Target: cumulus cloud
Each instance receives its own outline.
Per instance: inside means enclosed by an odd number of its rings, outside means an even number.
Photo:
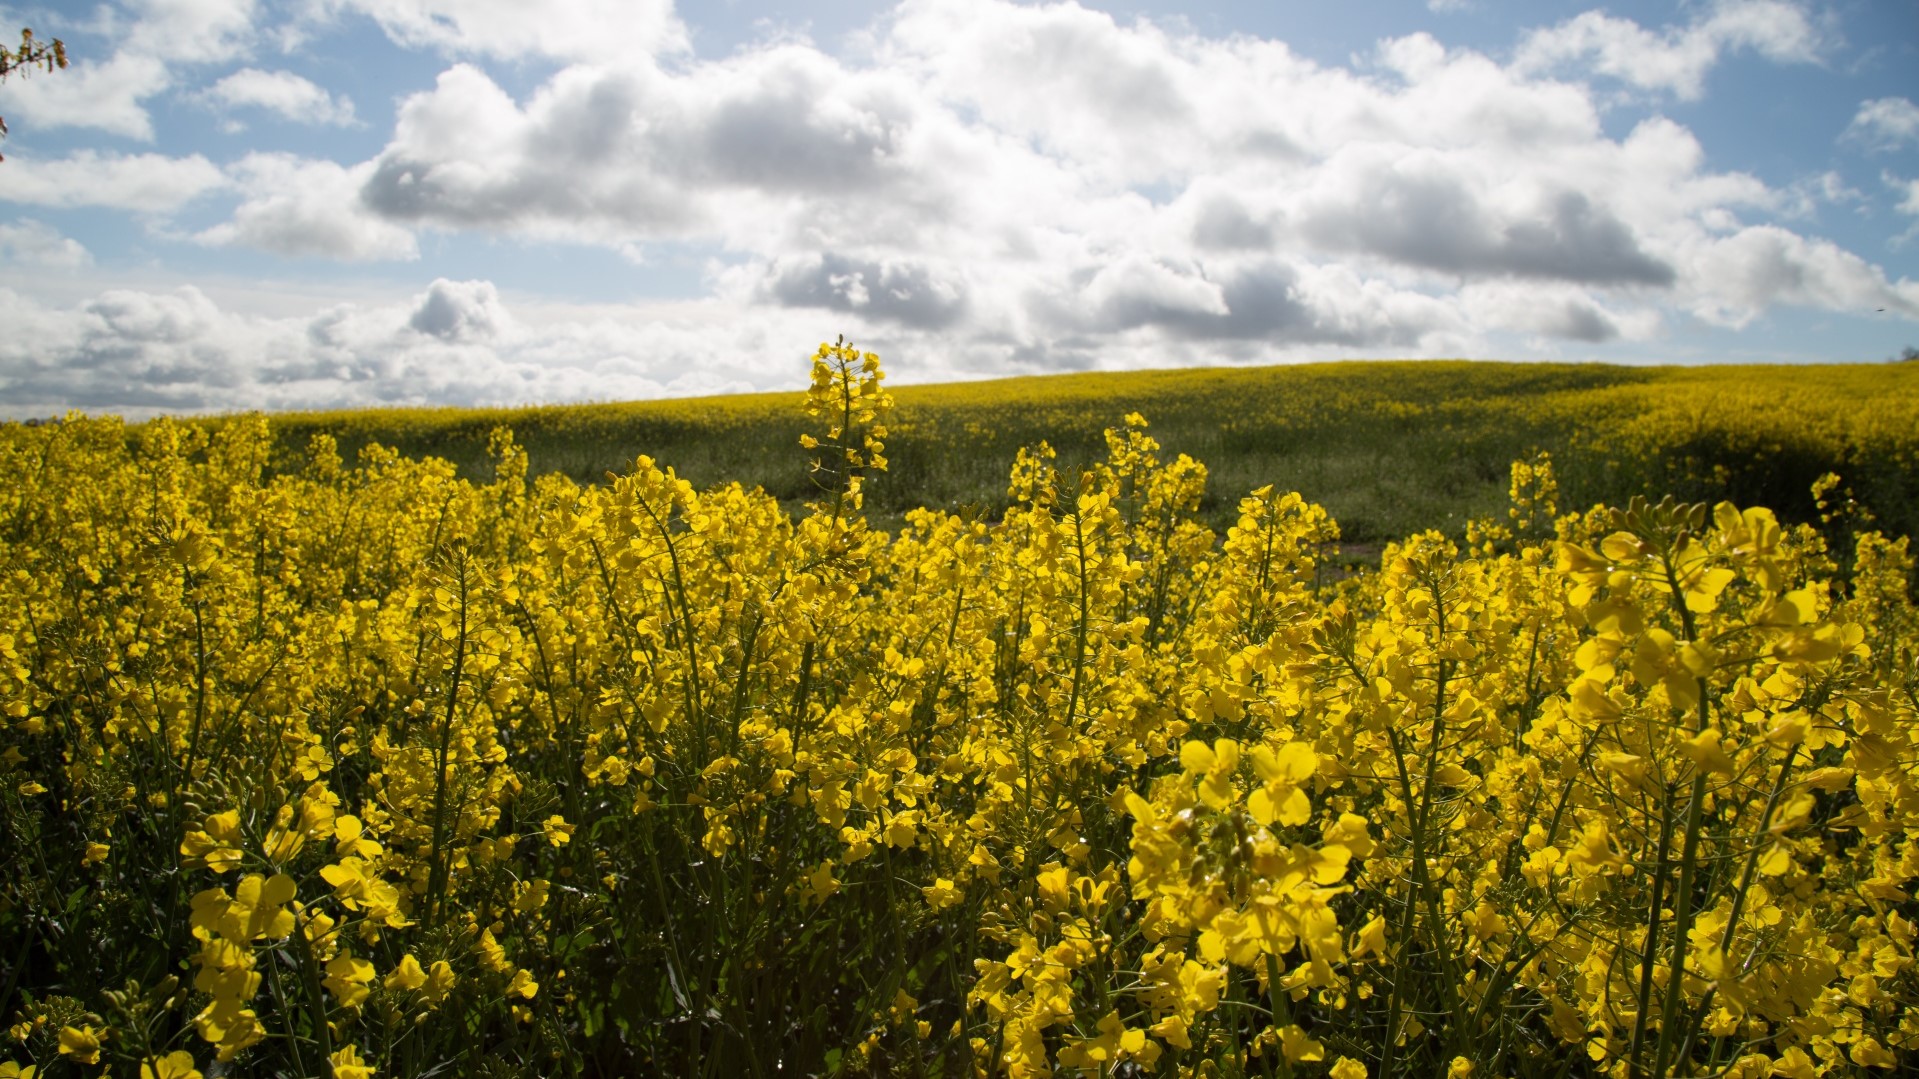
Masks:
[[[23,218],[11,223],[0,223],[0,259],[22,266],[69,270],[84,268],[92,264],[92,256],[85,247],[44,222]]]
[[[433,48],[448,54],[519,60],[535,57],[565,61],[621,62],[638,56],[685,51],[689,46],[686,29],[674,10],[673,0],[577,0],[564,4],[534,4],[516,0],[317,0],[311,5],[316,16],[333,17],[350,13],[372,18],[395,43],[411,48]]]
[[[78,157],[9,173],[12,201],[172,212],[217,188],[238,196],[225,219],[180,230],[201,243],[344,261],[411,261],[436,233],[601,246],[644,261],[650,245],[693,245],[720,253],[700,277],[707,297],[638,329],[617,317],[539,319],[486,282],[439,280],[404,302],[332,308],[292,322],[214,311],[173,293],[140,302],[178,313],[196,350],[108,328],[104,307],[23,312],[74,330],[77,354],[110,370],[220,370],[215,356],[237,363],[235,400],[306,402],[608,396],[751,384],[768,351],[811,350],[801,326],[843,326],[871,347],[914,357],[919,375],[1371,354],[1470,354],[1510,334],[1549,347],[1649,341],[1690,320],[1740,327],[1778,306],[1914,313],[1914,285],[1805,230],[1819,205],[1863,200],[1834,173],[1779,187],[1714,166],[1686,126],[1654,115],[1621,134],[1602,122],[1610,81],[1684,97],[1702,92],[1715,63],[1741,50],[1778,63],[1817,62],[1822,44],[1803,6],[1774,0],[1712,3],[1681,26],[1649,26],[1595,12],[1523,36],[1509,58],[1449,46],[1428,33],[1393,38],[1347,64],[1319,64],[1270,39],[1205,36],[1184,23],[1127,22],[1067,1],[903,0],[844,56],[789,37],[701,60],[664,0],[595,38],[566,12],[550,27],[540,6],[425,0],[309,0],[310,30],[366,17],[399,43],[454,58],[431,84],[406,97],[379,152],[353,163],[256,152],[219,169],[201,159]],[[220,103],[319,115],[325,88],[250,67],[214,84]],[[693,324],[719,338],[724,362],[661,367],[642,346],[690,358]],[[183,380],[174,399],[214,402],[213,381]],[[485,65],[532,59],[512,81]]]
[[[34,129],[82,127],[143,141],[152,141],[153,129],[144,101],[166,90],[173,83],[166,64],[158,57],[122,51],[94,64],[77,59],[56,76],[13,79],[8,88],[9,112],[18,114]]]
[[[1596,345],[1618,339],[1645,341],[1654,338],[1663,327],[1658,312],[1644,308],[1616,310],[1603,305],[1583,289],[1533,282],[1507,281],[1471,284],[1461,290],[1461,301],[1467,315],[1475,325],[1527,335],[1538,341],[1564,340]]]
[[[433,90],[411,96],[402,104],[393,138],[376,160],[361,197],[377,211],[396,221],[448,227],[517,230],[544,236],[654,239],[719,232],[743,237],[761,232],[767,215],[809,199],[828,214],[854,212],[853,199],[867,200],[856,212],[868,222],[931,211],[949,180],[929,189],[915,186],[928,178],[899,164],[914,122],[909,88],[881,72],[852,73],[810,47],[790,45],[674,76],[641,61],[617,68],[574,67],[559,73],[522,107],[477,67],[461,64],[444,71]]]
[[[866,260],[830,253],[798,256],[769,267],[762,295],[782,305],[852,312],[921,329],[940,329],[952,325],[966,310],[966,285],[955,272],[918,263]]]
[[[206,89],[200,96],[208,102],[227,108],[260,108],[293,122],[318,125],[349,126],[356,123],[352,101],[344,95],[334,95],[307,79],[288,71],[269,71],[248,67],[227,75]]]
[[[252,154],[233,165],[232,172],[244,198],[229,220],[198,233],[195,238],[204,244],[245,246],[291,256],[317,256],[349,261],[417,259],[418,245],[411,230],[373,214],[358,197],[372,170],[370,164],[348,169],[331,162],[303,159],[285,154]]]
[[[408,327],[421,334],[449,343],[486,343],[505,339],[513,330],[512,322],[493,283],[485,281],[453,281],[438,278],[413,309],[407,321]]]
[[[1842,135],[1844,139],[1861,144],[1875,151],[1893,151],[1910,144],[1919,144],[1919,105],[1904,97],[1887,97],[1862,102],[1852,121]]]
[[[582,59],[517,98],[476,65],[458,62],[402,103],[392,136],[377,157],[350,167],[276,159],[234,170],[247,195],[234,219],[202,239],[344,258],[410,257],[413,232],[430,228],[604,245],[630,253],[657,241],[714,243],[742,257],[708,281],[728,302],[856,316],[900,334],[935,334],[948,354],[982,355],[967,342],[1004,341],[1019,355],[1075,362],[1088,351],[1061,339],[1126,350],[1137,340],[1394,349],[1468,345],[1482,333],[1512,331],[1589,343],[1658,332],[1654,301],[1734,325],[1766,305],[1881,306],[1895,286],[1862,260],[1780,228],[1753,234],[1751,217],[1804,215],[1816,200],[1848,197],[1831,181],[1776,191],[1749,175],[1711,171],[1696,137],[1677,123],[1654,116],[1619,139],[1604,132],[1594,89],[1557,74],[1580,64],[1643,86],[1691,95],[1724,52],[1745,48],[1780,63],[1816,59],[1819,39],[1801,8],[1774,0],[1715,4],[1683,27],[1654,29],[1595,13],[1525,37],[1510,64],[1418,34],[1387,41],[1357,68],[1319,66],[1269,39],[1213,38],[1065,4],[908,0],[877,25],[864,62],[830,56],[803,41],[773,41],[718,60],[662,64],[643,52],[616,66]],[[489,52],[473,27],[401,30],[425,6],[363,9],[396,34],[428,35],[449,51]],[[1727,262],[1743,256],[1772,267],[1726,277]],[[1519,294],[1539,305],[1519,317]]]
[[[1919,216],[1919,179],[1901,179],[1887,174],[1882,178],[1889,186],[1893,186],[1900,194],[1901,198],[1896,208],[1900,212],[1907,215]]]
[[[1890,173],[1882,173],[1881,180],[1897,194],[1899,200],[1895,205],[1896,212],[1915,219],[1905,231],[1890,241],[1893,247],[1904,247],[1919,237],[1919,179],[1907,179],[1898,177]]]
[[[1653,31],[1630,19],[1609,15],[1600,10],[1588,11],[1556,25],[1528,33],[1518,49],[1515,63],[1521,70],[1538,71],[1585,67],[1644,90],[1666,91],[1688,101],[1702,96],[1706,76],[1728,52],[1747,49],[1776,62],[1816,62],[1822,41],[1802,5],[1784,0],[1717,0],[1686,26]]]
[[[147,142],[155,137],[146,101],[177,86],[179,66],[227,62],[241,55],[250,45],[258,12],[255,0],[124,0],[120,8],[102,8],[99,17],[115,44],[103,58],[73,55],[69,68],[55,77],[23,79],[9,85],[10,108],[37,128],[86,127]]]
[[[1714,324],[1742,327],[1776,304],[1792,304],[1863,314],[1881,309],[1919,319],[1919,283],[1906,279],[1888,281],[1882,270],[1827,240],[1807,238],[1776,226],[1762,224],[1696,243],[1688,253],[1694,283],[1691,308],[1699,317]]]
[[[528,324],[511,313],[490,282],[436,280],[423,292],[399,304],[333,304],[291,317],[264,317],[227,309],[193,286],[164,291],[110,289],[71,306],[49,305],[0,287],[0,319],[16,331],[0,342],[0,416],[19,418],[76,408],[143,418],[159,412],[202,412],[439,403],[485,405],[639,398],[766,389],[763,358],[772,351],[793,358],[778,385],[800,386],[816,328],[803,316],[742,317],[738,310],[692,301],[649,312],[632,310],[533,312]]]
[[[8,201],[56,208],[101,207],[151,214],[173,212],[202,196],[227,186],[227,179],[220,169],[198,153],[181,159],[158,154],[127,155],[80,150],[65,158],[46,160],[20,157],[7,161],[7,184],[0,197]]]
[[[218,63],[239,56],[251,43],[260,12],[257,0],[122,0],[133,17],[123,41],[123,49],[139,54],[168,58],[179,62]]]
[[[1526,276],[1604,284],[1671,285],[1674,269],[1645,251],[1636,235],[1614,212],[1579,190],[1516,192],[1490,190],[1484,179],[1462,175],[1445,156],[1427,153],[1376,152],[1363,148],[1336,156],[1321,173],[1314,188],[1300,204],[1301,233],[1323,248],[1378,255],[1405,264],[1456,273]]]

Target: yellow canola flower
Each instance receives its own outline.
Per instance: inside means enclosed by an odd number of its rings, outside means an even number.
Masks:
[[[140,1066],[139,1079],[201,1079],[202,1074],[196,1067],[192,1054],[182,1050],[176,1050],[165,1055],[143,1061]]]
[[[399,906],[400,894],[397,888],[380,878],[372,865],[362,858],[355,856],[345,856],[337,863],[326,865],[319,871],[322,879],[333,887],[335,896],[350,910],[365,910],[371,919],[396,927],[407,924]]]
[[[1255,770],[1265,783],[1247,798],[1247,809],[1261,825],[1270,825],[1276,822],[1287,825],[1306,824],[1311,815],[1310,801],[1300,786],[1316,772],[1319,760],[1310,747],[1298,742],[1289,742],[1276,753],[1264,745],[1256,747],[1252,754]]]
[[[428,980],[426,973],[412,953],[406,953],[384,979],[382,984],[388,989],[411,992],[422,988]]]
[[[337,853],[343,857],[354,857],[365,859],[378,857],[382,852],[381,845],[365,835],[363,822],[355,815],[341,815],[334,819],[334,835]]]
[[[332,1079],[373,1079],[375,1068],[360,1056],[357,1046],[350,1044],[328,1056]]]
[[[1077,1068],[1103,1070],[1109,1064],[1135,1059],[1146,1066],[1157,1061],[1163,1050],[1146,1036],[1146,1030],[1126,1027],[1117,1011],[1110,1011],[1099,1020],[1093,1037],[1079,1039],[1059,1052],[1060,1063]]]
[[[497,941],[491,928],[483,930],[477,948],[481,964],[488,969],[498,973],[503,973],[514,968],[512,964],[507,958],[504,949]]]
[[[1694,763],[1707,772],[1731,776],[1735,769],[1734,762],[1721,747],[1721,736],[1719,730],[1708,728],[1681,742],[1679,747]]]
[[[457,983],[457,978],[450,964],[445,960],[437,960],[428,969],[425,981],[417,990],[424,1003],[430,1008],[438,1005],[447,998]]]
[[[1239,762],[1240,750],[1239,744],[1231,739],[1220,738],[1210,747],[1200,741],[1188,741],[1182,747],[1180,753],[1181,765],[1186,774],[1200,776],[1198,791],[1203,803],[1214,809],[1223,809],[1235,801],[1232,779]]]
[[[239,867],[244,855],[240,847],[242,840],[239,815],[236,810],[207,815],[201,829],[189,832],[181,844],[178,851],[190,866],[202,866],[216,873],[224,873]]]
[[[66,1026],[61,1029],[58,1038],[58,1050],[61,1056],[70,1058],[78,1063],[91,1065],[98,1062],[101,1048],[99,1034],[90,1024],[79,1027]]]
[[[536,995],[540,987],[538,982],[533,979],[529,971],[520,969],[515,972],[506,989],[508,995],[518,995],[526,999],[531,999]]]
[[[1869,1036],[1861,1039],[1853,1045],[1849,1055],[1854,1064],[1864,1067],[1891,1069],[1897,1067],[1900,1059],[1876,1039]]]
[[[931,885],[923,887],[921,891],[929,907],[935,910],[942,910],[960,903],[964,897],[963,893],[950,878],[940,877]]]
[[[1324,1059],[1324,1044],[1310,1037],[1302,1028],[1295,1024],[1290,1024],[1280,1029],[1281,1050],[1289,1062],[1296,1063],[1320,1061]]]
[[[217,997],[194,1018],[196,1028],[204,1040],[216,1047],[216,1059],[222,1063],[229,1062],[242,1052],[265,1039],[265,1034],[253,1009],[240,1006],[236,1000]]]
[[[365,960],[359,959],[346,952],[342,952],[325,965],[326,976],[321,983],[343,1007],[356,1008],[369,996],[368,984],[376,974],[373,964]]]
[[[821,903],[840,889],[840,883],[833,875],[834,862],[829,858],[818,865],[806,875],[804,897],[809,902],[815,904]]]

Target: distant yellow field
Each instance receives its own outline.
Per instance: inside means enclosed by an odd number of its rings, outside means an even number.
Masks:
[[[1911,475],[1919,470],[1919,364],[1661,367],[1437,361],[1350,361],[1296,366],[1075,374],[900,387],[889,440],[892,471],[871,493],[870,510],[893,521],[915,506],[1004,508],[1004,473],[1019,448],[1046,438],[1070,471],[1104,456],[1101,432],[1131,412],[1144,414],[1162,445],[1206,461],[1213,478],[1200,515],[1224,525],[1238,492],[1278,482],[1324,502],[1356,539],[1386,539],[1423,527],[1452,527],[1502,504],[1507,462],[1541,448],[1555,454],[1567,496],[1575,504],[1665,492],[1763,502],[1794,518],[1811,513],[1810,483],[1835,471],[1897,531],[1913,531]],[[642,452],[674,467],[698,485],[739,479],[795,504],[812,491],[803,467],[791,451],[802,425],[789,393],[512,409],[395,409],[274,416],[272,423],[286,446],[297,449],[313,431],[333,433],[349,451],[366,440],[392,444],[407,453],[445,455],[475,477],[484,476],[484,447],[491,428],[508,425],[530,454],[535,473],[558,470],[589,483],[626,468]]]

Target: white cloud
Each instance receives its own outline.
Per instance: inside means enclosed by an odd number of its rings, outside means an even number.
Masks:
[[[265,109],[293,122],[322,125],[349,126],[356,123],[352,101],[343,95],[334,95],[307,79],[288,71],[266,71],[249,67],[229,74],[202,92],[201,96],[212,103],[229,108],[254,107]]]
[[[1886,173],[1882,178],[1884,182],[1893,187],[1900,193],[1901,199],[1896,208],[1900,212],[1908,215],[1919,216],[1919,179],[1900,179]]]
[[[351,13],[371,17],[394,42],[408,48],[434,48],[449,54],[515,60],[539,57],[563,61],[586,60],[612,63],[689,49],[686,28],[674,11],[673,0],[574,0],[561,4],[528,3],[523,0],[314,0],[310,6],[319,18]]]
[[[1491,329],[1527,334],[1546,341],[1557,339],[1597,344],[1617,339],[1645,341],[1655,338],[1664,327],[1657,311],[1641,307],[1619,311],[1604,306],[1586,291],[1561,285],[1526,282],[1488,282],[1471,284],[1460,291],[1463,308],[1474,324]]]
[[[373,214],[359,201],[359,193],[372,171],[371,164],[348,169],[329,161],[304,160],[286,154],[249,154],[230,170],[244,197],[230,220],[196,234],[195,239],[205,244],[250,247],[290,256],[316,256],[351,261],[417,259],[418,246],[411,230]]]
[[[143,102],[167,89],[172,82],[166,64],[158,57],[122,51],[94,64],[79,58],[72,60],[68,69],[50,74],[10,80],[7,87],[9,113],[18,113],[19,128],[50,129],[66,126],[92,128],[111,134],[149,142],[154,137],[151,121]]]
[[[39,78],[9,80],[9,109],[37,128],[82,127],[148,142],[155,137],[146,101],[176,86],[178,66],[226,62],[243,54],[252,40],[257,12],[254,0],[121,0],[121,8],[102,6],[95,20],[114,44],[112,51],[99,58],[71,53],[68,69]]]
[[[1889,241],[1890,245],[1896,248],[1903,248],[1919,237],[1919,179],[1902,179],[1890,173],[1882,173],[1881,182],[1899,194],[1899,200],[1895,205],[1895,211],[1916,219],[1905,231]]]
[[[1739,327],[1781,305],[1919,316],[1913,285],[1802,229],[1818,207],[1862,198],[1832,173],[1774,188],[1749,174],[1716,170],[1690,129],[1655,115],[1622,136],[1606,132],[1595,70],[1644,88],[1692,94],[1728,50],[1748,49],[1784,63],[1817,59],[1819,42],[1798,5],[1721,2],[1675,30],[1592,14],[1526,38],[1511,64],[1419,34],[1388,40],[1349,66],[1315,64],[1277,41],[1201,35],[1183,23],[1122,22],[1071,3],[905,0],[844,57],[787,37],[709,61],[690,56],[668,6],[647,7],[619,61],[563,21],[544,38],[518,12],[435,0],[314,0],[315,25],[366,14],[401,42],[465,56],[403,102],[381,150],[356,164],[257,152],[221,170],[201,159],[78,157],[9,173],[9,200],[170,212],[221,186],[239,195],[227,220],[177,230],[201,243],[347,261],[416,260],[424,233],[597,245],[643,262],[654,244],[717,250],[701,279],[709,295],[636,325],[602,313],[561,317],[481,282],[436,281],[409,300],[267,319],[152,290],[21,313],[71,330],[76,363],[190,373],[165,383],[178,407],[219,407],[218,378],[234,379],[233,401],[314,403],[647,396],[696,388],[762,386],[764,356],[810,350],[821,323],[845,329],[917,375],[1313,358],[1336,354],[1468,355],[1516,335],[1550,353],[1553,343],[1649,342],[1693,320]],[[222,100],[280,110],[322,109],[326,88],[250,67],[217,84]],[[515,57],[546,61],[525,92],[477,62]],[[170,343],[128,330],[162,311],[189,333]],[[722,342],[703,361],[692,326]]]
[[[1862,144],[1875,151],[1892,151],[1909,144],[1919,143],[1919,105],[1904,97],[1887,97],[1863,102],[1841,138]]]
[[[1773,225],[1743,228],[1729,236],[1703,239],[1689,246],[1685,256],[1690,265],[1687,288],[1693,313],[1712,324],[1742,327],[1775,305],[1792,304],[1862,314],[1881,309],[1919,320],[1919,283],[1906,279],[1888,281],[1882,270],[1827,240],[1806,238]]]
[[[965,342],[1007,341],[1014,353],[1060,363],[1178,341],[1282,350],[1313,344],[1399,349],[1505,330],[1591,341],[1658,332],[1657,300],[1727,323],[1779,302],[1852,310],[1894,288],[1864,261],[1781,229],[1759,234],[1742,216],[1791,214],[1849,193],[1831,177],[1778,191],[1748,175],[1710,171],[1698,140],[1683,126],[1655,116],[1619,140],[1605,135],[1591,87],[1538,76],[1542,57],[1596,54],[1602,68],[1644,45],[1650,66],[1624,75],[1688,93],[1724,49],[1745,47],[1782,61],[1811,58],[1816,41],[1799,8],[1781,3],[1717,4],[1684,29],[1656,33],[1601,16],[1534,36],[1511,67],[1420,34],[1381,43],[1371,73],[1313,64],[1272,40],[1207,38],[1064,4],[907,0],[881,25],[865,63],[831,57],[801,41],[770,42],[715,62],[572,64],[519,100],[474,65],[456,64],[402,104],[392,137],[378,157],[350,168],[280,159],[241,168],[248,197],[234,219],[202,239],[344,258],[410,257],[413,230],[473,231],[641,250],[652,241],[715,243],[741,256],[709,282],[729,303],[855,316],[895,334],[936,334],[948,353],[984,356]],[[1726,272],[1741,257],[1765,263],[1744,275]],[[1518,300],[1523,294],[1542,306],[1522,319]]]
[[[64,236],[51,226],[38,220],[23,218],[11,223],[0,223],[0,258],[15,265],[67,270],[79,269],[92,265],[92,257],[85,247],[73,239]]]
[[[1703,92],[1705,77],[1727,52],[1744,48],[1779,63],[1816,63],[1823,43],[1802,5],[1784,0],[1719,0],[1685,26],[1652,31],[1629,19],[1609,15],[1601,10],[1587,11],[1565,22],[1527,34],[1516,53],[1515,65],[1522,71],[1541,71],[1584,66],[1642,89],[1668,91],[1684,99],[1697,99]]]
[[[224,308],[198,288],[107,290],[72,306],[52,306],[0,287],[0,320],[16,331],[0,342],[0,416],[25,417],[78,408],[142,418],[158,412],[201,412],[436,403],[479,405],[639,398],[763,389],[763,357],[774,353],[792,358],[777,384],[798,386],[818,332],[807,318],[771,312],[745,319],[734,309],[693,301],[653,311],[532,310],[524,326],[488,282],[437,280],[417,296],[396,304],[335,304],[290,317],[262,317]]]
[[[129,51],[184,63],[220,63],[242,55],[251,42],[260,12],[255,0],[121,0],[134,17],[121,47]]]
[[[516,325],[501,301],[496,287],[489,281],[455,281],[436,279],[409,316],[407,326],[420,334],[448,343],[489,343],[509,340],[515,335]]]
[[[7,184],[0,192],[0,198],[13,202],[59,208],[100,207],[152,214],[174,212],[200,196],[226,186],[227,180],[218,167],[198,154],[180,158],[154,154],[124,155],[81,150],[61,159],[12,158],[5,164]]]

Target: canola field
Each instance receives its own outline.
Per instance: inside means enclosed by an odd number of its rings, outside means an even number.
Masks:
[[[896,531],[913,508],[930,507],[995,519],[1007,508],[1006,469],[1020,448],[1046,440],[1070,477],[1107,455],[1103,432],[1130,412],[1143,412],[1169,458],[1185,452],[1212,470],[1196,516],[1221,534],[1235,521],[1238,498],[1267,483],[1307,493],[1340,521],[1343,538],[1370,549],[1432,526],[1456,532],[1468,519],[1504,514],[1509,462],[1542,450],[1551,453],[1567,505],[1624,504],[1634,494],[1763,505],[1804,520],[1816,515],[1808,489],[1819,476],[1834,471],[1900,535],[1919,531],[1918,363],[1865,365],[1646,367],[1539,363],[1351,361],[1293,366],[1074,374],[899,388],[888,430],[889,478],[869,492],[868,519]],[[398,409],[281,415],[271,419],[280,455],[294,461],[315,433],[331,435],[349,460],[368,441],[453,461],[468,479],[485,480],[490,431],[506,425],[528,453],[533,475],[558,470],[587,485],[626,471],[641,453],[667,463],[701,489],[733,481],[763,488],[796,513],[814,493],[806,459],[790,452],[805,419],[786,393],[515,409]]]
[[[600,486],[530,471],[526,449],[494,432],[488,477],[369,445],[350,464],[322,433],[291,463],[265,418],[0,428],[0,1076],[738,1076],[1810,1077],[1894,1074],[1919,1059],[1913,880],[1919,876],[1919,635],[1908,537],[1873,518],[1852,477],[1812,476],[1806,520],[1731,501],[1572,503],[1550,454],[1512,460],[1499,510],[1388,543],[1368,573],[1329,572],[1341,527],[1323,506],[1279,485],[1228,491],[1138,414],[1108,420],[1101,458],[1077,469],[1039,440],[1002,459],[999,513],[904,512],[897,531],[868,525],[869,501],[893,479],[894,408],[873,355],[822,345],[786,453],[805,463],[812,503],[797,516],[760,488],[691,482],[646,456]],[[1837,391],[1784,372],[1749,429],[1769,447],[1859,446],[1911,463],[1914,397],[1884,392],[1840,413],[1814,407]],[[1628,445],[1730,414],[1726,394],[1680,399],[1664,375],[1592,392],[1626,411],[1586,425]],[[1234,507],[1221,529],[1200,513],[1210,497]]]

